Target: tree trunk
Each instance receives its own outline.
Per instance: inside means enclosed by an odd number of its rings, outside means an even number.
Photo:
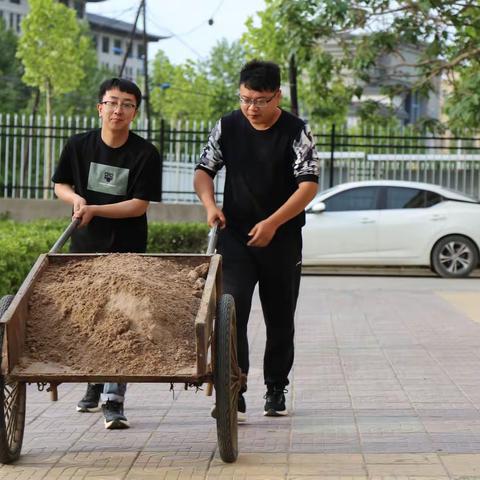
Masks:
[[[28,185],[30,180],[28,174],[29,171],[28,166],[28,161],[30,153],[30,144],[32,136],[38,135],[35,129],[36,118],[40,97],[40,90],[36,87],[34,95],[34,100],[32,108],[31,117],[31,121],[29,127],[29,137],[25,144],[25,149],[23,159],[24,164],[24,168],[22,174],[23,184]],[[35,196],[31,190],[27,190],[26,198],[35,198]],[[24,192],[21,192],[21,198],[25,197]]]
[[[298,108],[297,85],[297,69],[295,55],[291,53],[289,64],[289,77],[290,91],[291,109],[291,113],[298,116]]]
[[[47,79],[46,86],[46,112],[45,135],[44,177],[44,183],[43,181],[44,191],[43,198],[47,200],[50,196],[50,192],[52,171],[51,167],[52,151],[51,124],[51,115],[52,117],[51,108],[51,84]]]

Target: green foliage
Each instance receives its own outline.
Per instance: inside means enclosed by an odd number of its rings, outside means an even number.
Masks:
[[[163,51],[159,51],[153,63],[153,87],[151,91],[152,105],[154,111],[167,120],[194,120],[201,121],[216,120],[223,115],[239,107],[236,95],[238,87],[238,77],[241,67],[245,62],[245,53],[239,42],[234,42],[230,44],[225,40],[220,40],[212,50],[207,60],[195,62],[190,60],[180,65],[173,65]]]
[[[454,83],[452,91],[447,97],[446,108],[446,112],[452,120],[454,130],[474,129],[480,125],[480,62],[472,62],[471,64],[460,71],[458,77],[458,81]]]
[[[29,223],[20,223],[9,220],[2,220],[0,224],[0,295],[12,294],[16,292],[32,267],[40,254],[48,252],[51,247],[67,225],[66,221],[52,221],[48,220]]]
[[[151,222],[149,225],[147,251],[151,253],[205,253],[208,242],[208,235],[209,229],[207,225],[202,223],[167,223]]]
[[[85,75],[82,81],[75,89],[71,91],[53,98],[52,107],[53,111],[69,116],[80,115],[92,116],[96,117],[98,115],[97,108],[97,97],[99,86],[105,79],[118,76],[118,72],[114,72],[103,66],[98,66],[96,53],[88,23],[83,20],[80,24],[83,38],[87,38],[89,42],[86,58],[84,60],[84,71]]]
[[[299,99],[304,111],[312,117],[312,121],[321,121],[320,114],[336,118],[341,117],[353,94],[358,96],[365,82],[372,80],[379,86],[395,87],[398,95],[404,95],[410,90],[425,95],[439,88],[439,78],[447,75],[451,80],[452,92],[448,110],[451,128],[466,126],[473,128],[480,126],[478,111],[479,71],[480,10],[478,0],[453,1],[447,0],[423,0],[419,2],[394,2],[382,0],[265,0],[266,9],[247,21],[248,30],[241,40],[250,54],[262,56],[262,52],[286,68],[291,54],[295,54],[299,71]],[[398,59],[397,66],[385,64],[385,71],[376,72],[377,60],[386,54],[390,54]],[[338,47],[334,55],[329,58],[322,46],[334,42]],[[378,111],[367,106],[365,112],[372,111],[374,122],[378,121]],[[416,54],[409,59],[403,55],[405,46]],[[345,71],[353,81],[345,85]],[[407,73],[398,76],[398,65]],[[386,96],[386,104],[392,105],[391,97]],[[427,117],[419,121],[424,124],[430,122]],[[338,104],[338,111],[330,110]],[[381,114],[388,114],[388,109]]]
[[[154,111],[167,120],[204,120],[210,117],[208,81],[205,75],[200,72],[195,62],[190,61],[178,66],[172,64],[163,52],[159,51],[154,59],[152,77],[154,86],[151,91],[151,102]],[[162,89],[161,84],[171,86]]]
[[[79,86],[85,76],[85,66],[91,58],[91,39],[85,35],[75,15],[75,11],[54,0],[29,0],[30,12],[22,21],[22,35],[19,42],[17,57],[21,59],[25,69],[23,80],[28,85],[39,88],[43,92],[47,92],[66,93],[73,90]]]
[[[204,73],[208,80],[209,105],[213,119],[218,119],[223,115],[238,108],[238,100],[237,95],[238,87],[239,73],[243,65],[246,61],[245,51],[239,42],[232,42],[231,44],[225,39],[218,41],[211,51],[208,59],[204,62],[200,64],[200,68]]]
[[[47,253],[68,225],[68,220],[40,220],[32,222],[21,223],[10,220],[0,219],[0,296],[15,293],[31,269],[40,254]],[[153,253],[205,253],[208,241],[208,225],[197,223],[166,223],[150,222],[149,227],[149,237],[147,251]],[[67,245],[62,249],[67,252]]]
[[[2,112],[17,112],[26,106],[30,95],[30,90],[21,80],[23,73],[23,69],[21,64],[15,56],[18,41],[16,35],[10,30],[6,28],[4,20],[0,17],[0,50],[2,53],[0,56],[0,79],[2,86],[0,90],[0,107]]]

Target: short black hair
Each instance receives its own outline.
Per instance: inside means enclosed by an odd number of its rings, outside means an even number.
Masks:
[[[138,108],[140,105],[142,97],[142,94],[138,86],[133,82],[129,80],[121,78],[112,78],[106,80],[101,84],[99,88],[98,95],[99,102],[102,102],[104,96],[106,92],[113,89],[117,89],[122,92],[131,94],[135,96],[136,100],[136,107]]]
[[[250,90],[261,91],[275,91],[280,88],[281,78],[279,66],[275,63],[270,61],[263,61],[255,59],[245,64],[240,71],[240,76],[239,85],[243,85]]]

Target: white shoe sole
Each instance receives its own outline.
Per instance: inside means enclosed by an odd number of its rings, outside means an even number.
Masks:
[[[91,408],[86,408],[77,406],[76,409],[77,412],[86,413],[93,413],[98,412],[101,410],[101,406],[99,406]]]
[[[247,421],[247,417],[246,413],[242,412],[237,412],[237,422],[240,423],[245,423]]]
[[[104,422],[105,428],[108,429],[125,429],[130,428],[130,426],[128,422],[129,421],[116,419],[109,422],[108,423],[106,419]]]
[[[276,417],[283,416],[287,416],[288,414],[288,410],[280,411],[276,411],[272,409],[271,410],[265,411],[264,412],[264,416]]]

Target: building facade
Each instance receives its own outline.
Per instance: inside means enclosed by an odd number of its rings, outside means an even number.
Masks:
[[[440,78],[433,79],[434,89],[427,95],[422,95],[413,88],[418,76],[415,66],[419,60],[421,54],[418,50],[407,45],[402,45],[398,52],[380,55],[376,61],[375,66],[369,71],[370,81],[365,82],[354,77],[351,71],[343,71],[342,75],[347,85],[361,86],[363,90],[361,98],[356,102],[352,102],[348,115],[347,123],[352,126],[358,123],[359,118],[358,109],[361,103],[369,100],[377,102],[380,106],[393,107],[396,116],[403,125],[415,123],[421,119],[434,119],[439,120],[441,116],[441,101]],[[321,48],[335,58],[341,57],[344,53],[338,42],[331,40],[322,44]],[[383,91],[384,87],[390,85],[403,85],[402,92],[388,99]]]
[[[115,73],[119,73],[121,66],[131,38],[132,46],[126,61],[123,77],[134,80],[143,76],[144,47],[143,32],[138,25],[134,35],[132,36],[133,24],[99,15],[86,13],[86,3],[102,1],[104,0],[58,0],[67,6],[75,10],[79,18],[88,21],[95,45],[99,65],[104,67]],[[29,12],[28,0],[0,0],[0,16],[5,22],[6,26],[17,34],[21,36],[21,21]],[[165,37],[148,34],[146,42],[155,42]]]

